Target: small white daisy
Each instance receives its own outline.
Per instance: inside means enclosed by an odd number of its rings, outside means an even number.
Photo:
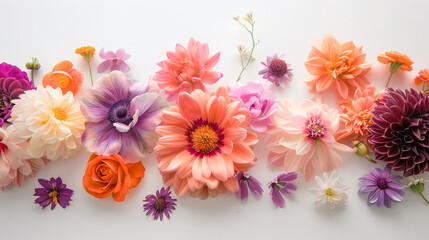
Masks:
[[[315,179],[316,184],[318,185],[317,188],[311,188],[309,191],[317,196],[315,203],[315,206],[324,205],[330,209],[334,209],[336,206],[344,204],[345,201],[348,197],[346,190],[350,187],[343,183],[341,177],[339,173],[335,171],[328,173],[323,173],[323,178],[316,176]]]

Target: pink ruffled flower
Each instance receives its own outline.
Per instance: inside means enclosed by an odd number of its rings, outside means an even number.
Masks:
[[[207,93],[206,87],[203,84],[214,84],[223,76],[220,72],[210,71],[216,65],[219,60],[220,53],[217,53],[213,56],[209,57],[209,46],[205,43],[203,44],[198,41],[191,39],[188,44],[187,48],[179,44],[176,45],[175,52],[167,52],[167,59],[158,63],[158,66],[162,68],[157,72],[153,78],[158,84],[161,89],[168,95],[167,100],[169,101],[173,101],[177,100],[178,94],[182,92],[186,92],[191,93],[193,90],[200,89]]]
[[[270,136],[267,146],[270,151],[268,159],[269,163],[275,166],[284,166],[286,172],[294,172],[301,171],[307,182],[313,175],[315,170],[321,173],[341,168],[342,160],[337,151],[344,152],[353,152],[356,150],[344,145],[336,142],[333,134],[338,130],[340,117],[338,111],[334,109],[330,109],[327,105],[323,104],[320,99],[315,98],[301,103],[294,100],[289,100],[279,103],[278,109],[273,116],[273,120],[274,128],[269,131]]]
[[[105,52],[103,47],[99,54],[100,57],[105,60],[98,66],[97,71],[100,73],[105,72],[109,67],[111,72],[112,71],[118,70],[122,72],[126,73],[130,71],[130,67],[124,62],[129,59],[131,56],[130,54],[126,53],[124,49],[118,49],[115,54],[113,51],[109,51]]]
[[[15,132],[15,127],[12,125],[5,130],[0,127],[0,189],[3,191],[11,187],[13,184],[19,187],[23,185],[24,177],[29,176],[33,176],[34,172],[35,172],[45,166],[45,163],[49,161],[45,158],[32,158],[25,152],[26,146],[25,147],[26,141],[21,139]]]
[[[241,107],[248,109],[251,115],[252,119],[249,125],[254,131],[261,132],[266,132],[272,124],[270,117],[273,115],[277,107],[275,95],[272,91],[273,83],[266,81],[261,82],[249,82],[244,85],[239,85],[238,83],[234,83],[228,86],[230,96],[240,101],[241,103]]]

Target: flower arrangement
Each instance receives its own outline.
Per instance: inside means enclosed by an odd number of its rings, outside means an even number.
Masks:
[[[190,38],[187,47],[177,44],[175,50],[167,52],[166,58],[157,64],[160,68],[153,77],[156,87],[150,80],[146,83],[129,79],[128,73],[133,69],[126,62],[132,57],[123,48],[113,51],[100,50],[98,59],[93,46],[80,47],[75,50],[88,65],[91,82],[89,90],[83,87],[85,76],[68,59],[59,63],[41,79],[41,85],[36,88],[33,73],[42,67],[36,58],[25,66],[31,73],[31,82],[25,71],[7,63],[0,63],[0,189],[4,191],[14,186],[22,186],[25,179],[33,176],[49,162],[71,158],[84,149],[91,153],[85,171],[81,173],[83,189],[90,195],[99,199],[111,196],[115,202],[123,202],[132,188],[136,192],[145,175],[144,161],[156,161],[158,170],[166,186],[144,198],[143,212],[157,220],[169,219],[178,204],[174,193],[179,197],[186,195],[203,199],[221,194],[235,194],[241,201],[249,201],[249,192],[258,200],[268,191],[275,207],[291,207],[285,202],[304,184],[310,185],[309,189],[316,197],[315,206],[323,205],[332,210],[347,203],[349,185],[343,182],[340,172],[345,154],[357,153],[377,165],[356,181],[361,184],[358,194],[368,194],[368,205],[391,208],[392,204],[404,201],[404,186],[421,196],[425,202],[429,203],[424,194],[424,185],[428,180],[415,176],[429,171],[429,98],[425,84],[429,79],[429,71],[426,67],[420,70],[414,80],[421,90],[388,88],[393,75],[397,70],[412,71],[414,62],[407,55],[394,51],[385,52],[377,57],[380,63],[390,65],[386,88],[378,93],[366,74],[372,70],[364,52],[351,41],[342,43],[329,34],[312,47],[304,67],[312,77],[305,82],[315,97],[302,101],[291,99],[278,100],[273,88],[279,86],[286,88],[293,77],[291,66],[284,56],[276,54],[267,57],[257,77],[259,81],[232,82],[225,86],[217,83],[223,74],[214,69],[220,58],[220,52],[210,55],[209,45]],[[59,204],[63,209],[69,206],[73,192],[58,177],[38,180],[42,188],[35,188],[36,204],[53,209]],[[237,80],[245,79],[243,73],[254,58],[254,51],[259,41],[255,41],[255,19],[251,12],[242,17],[233,17],[251,36],[252,44],[249,52],[243,45],[239,46],[241,68]],[[266,187],[249,171],[256,166],[257,159],[254,149],[264,134],[268,140],[264,148],[267,153],[257,164],[269,164],[282,169]],[[323,93],[329,89],[333,90],[338,102],[329,106],[323,99]],[[96,72],[105,74],[94,81],[90,65],[99,62]],[[407,185],[399,183],[403,176],[412,178]],[[205,85],[216,85],[211,92]],[[295,182],[298,178],[303,178],[305,183]]]

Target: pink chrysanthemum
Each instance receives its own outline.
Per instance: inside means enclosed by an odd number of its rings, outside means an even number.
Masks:
[[[287,63],[282,59],[283,55],[279,57],[275,54],[274,53],[273,57],[267,57],[267,62],[261,62],[266,68],[262,70],[257,74],[262,75],[263,75],[263,78],[268,80],[272,82],[278,86],[285,87],[285,83],[289,82],[293,76],[292,72],[291,65]]]
[[[302,103],[292,100],[287,100],[279,104],[278,109],[273,118],[274,128],[268,132],[271,136],[268,140],[267,146],[270,151],[268,160],[271,165],[278,166],[284,165],[286,172],[295,172],[300,171],[304,174],[306,182],[312,177],[315,170],[321,173],[341,168],[342,160],[336,151],[345,152],[354,152],[354,150],[346,146],[335,141],[333,135],[337,130],[339,126],[339,115],[337,110],[331,109],[317,98]]]
[[[210,95],[199,89],[190,93],[180,93],[178,100],[178,106],[172,106],[161,115],[161,124],[155,129],[160,138],[158,144],[154,149],[156,153],[160,172],[166,185],[173,185],[176,193],[181,196],[189,191],[193,197],[206,198],[210,196],[215,196],[220,192],[230,191],[236,193],[239,189],[238,179],[234,177],[236,171],[246,171],[254,165],[256,160],[252,148],[258,141],[257,135],[245,129],[251,120],[249,112],[244,108],[240,108],[240,101],[230,100],[226,87],[220,87],[214,94]]]
[[[167,101],[175,101],[181,92],[192,92],[193,90],[200,89],[205,92],[207,91],[204,84],[215,84],[222,76],[222,74],[211,70],[219,60],[220,53],[217,53],[213,56],[209,57],[209,48],[208,44],[191,39],[188,44],[187,48],[179,44],[176,45],[175,52],[167,52],[167,59],[158,63],[158,66],[162,68],[157,72],[153,78],[158,84],[161,89],[163,89],[168,96]]]

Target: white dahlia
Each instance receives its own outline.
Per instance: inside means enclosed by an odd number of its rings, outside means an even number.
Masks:
[[[342,181],[341,175],[337,171],[333,171],[329,173],[323,172],[323,178],[316,176],[315,181],[318,187],[310,189],[310,193],[311,192],[316,195],[315,206],[324,205],[330,209],[333,210],[336,206],[344,204],[348,197],[346,192],[350,186],[345,185]]]
[[[37,158],[44,156],[51,160],[55,160],[61,157],[66,158],[74,156],[82,144],[80,140],[85,127],[85,119],[81,114],[79,106],[74,104],[73,94],[69,91],[63,96],[60,88],[54,89],[48,85],[46,88],[40,87],[36,90],[28,90],[24,94],[20,95],[20,99],[12,100],[15,105],[11,114],[11,120],[16,129],[17,134],[22,138],[28,140],[27,151],[32,157]]]

